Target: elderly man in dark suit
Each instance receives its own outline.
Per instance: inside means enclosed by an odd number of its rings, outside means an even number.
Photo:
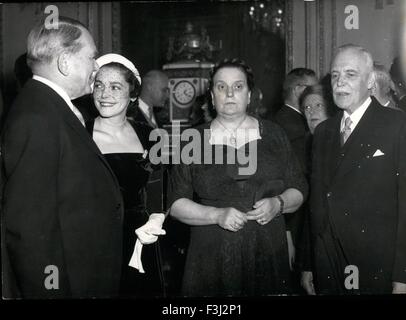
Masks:
[[[3,294],[7,297],[38,298],[105,297],[116,296],[120,279],[122,242],[122,197],[114,174],[84,127],[82,116],[70,100],[90,92],[94,75],[98,67],[95,61],[97,50],[91,35],[83,25],[72,19],[59,17],[58,29],[50,29],[42,22],[31,30],[27,40],[28,54],[28,63],[35,75],[25,85],[13,105],[7,118],[2,138],[2,151],[5,179],[2,225],[3,265],[6,269],[3,285],[8,291]]]
[[[314,250],[314,275],[310,272],[303,273],[302,282],[309,293],[330,294],[371,294],[406,293],[406,118],[402,112],[381,106],[375,99],[370,97],[370,90],[373,85],[373,62],[371,54],[361,47],[353,45],[346,45],[339,48],[331,67],[331,81],[335,103],[342,111],[318,126],[314,134],[311,209],[311,219]],[[312,288],[312,276],[315,280]]]

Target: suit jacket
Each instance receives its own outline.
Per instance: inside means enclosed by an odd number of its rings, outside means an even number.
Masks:
[[[3,244],[7,260],[4,265],[9,267],[7,272],[10,276],[5,279],[11,288],[10,297],[16,296],[40,298],[49,297],[101,297],[114,296],[118,291],[121,266],[123,205],[120,190],[114,174],[97,147],[80,122],[59,95],[46,85],[35,80],[30,80],[25,86],[12,107],[7,119],[2,137],[2,151],[5,177],[4,206],[2,223],[4,240]],[[49,289],[50,276],[57,276],[57,285],[58,289]],[[57,275],[54,267],[49,271],[46,266],[54,266],[58,269]]]
[[[275,120],[285,131],[291,144],[295,154],[298,159],[304,174],[307,176],[308,172],[308,153],[306,148],[309,130],[304,116],[299,113],[288,106],[284,105],[277,113],[275,116]],[[306,208],[308,203],[306,201],[296,212],[284,214],[287,229],[291,231],[294,243],[297,248],[297,254],[301,253],[301,247],[303,243],[303,236],[302,234],[307,212]],[[302,262],[297,260],[298,264],[302,264]]]
[[[337,293],[334,287],[343,286],[343,283],[333,284],[326,280],[335,272],[340,282],[347,276],[343,270],[346,265],[356,265],[359,271],[359,289],[361,293],[391,293],[391,281],[406,282],[406,118],[402,112],[381,106],[373,97],[372,102],[343,147],[340,146],[340,125],[342,112],[320,124],[317,128],[314,136],[311,204],[311,218],[312,232],[315,254],[315,271],[321,291],[328,293]],[[339,263],[329,263],[335,260]]]
[[[143,112],[139,107],[138,104],[129,106],[127,112],[127,116],[131,117],[134,121],[139,122],[140,122],[149,126],[154,129],[157,128],[157,126],[153,124],[150,120]],[[157,123],[159,128],[160,127],[159,123]],[[157,119],[154,120],[158,121]]]
[[[99,113],[95,105],[94,105],[92,93],[78,98],[74,100],[72,100],[73,105],[77,107],[77,108],[81,113],[85,121],[88,121],[94,119],[98,116],[99,116]]]
[[[406,112],[406,96],[404,96],[398,101],[397,106],[398,108],[405,112]]]
[[[305,117],[298,112],[289,107],[285,105],[277,112],[275,116],[275,120],[285,131],[296,155],[304,172],[307,173],[306,166],[307,157],[306,150],[306,138],[309,131],[306,121]]]

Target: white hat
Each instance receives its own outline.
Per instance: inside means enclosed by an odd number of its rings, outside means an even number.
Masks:
[[[96,60],[97,64],[101,67],[105,65],[113,62],[122,64],[124,66],[134,73],[134,74],[140,85],[141,83],[141,78],[139,73],[137,69],[133,63],[122,55],[111,53],[103,55]]]

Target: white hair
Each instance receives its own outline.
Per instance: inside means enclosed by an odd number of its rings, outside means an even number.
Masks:
[[[77,52],[82,48],[82,44],[77,40],[80,38],[85,27],[78,21],[65,17],[59,17],[59,20],[57,29],[47,28],[43,20],[35,26],[28,35],[27,42],[27,64],[32,68],[39,64],[48,64],[63,51],[67,51],[73,53]]]

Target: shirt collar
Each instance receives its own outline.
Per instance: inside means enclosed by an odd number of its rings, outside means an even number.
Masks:
[[[302,114],[302,112],[294,107],[286,103],[285,104],[286,106],[292,109],[297,112],[297,113]]]
[[[37,75],[33,75],[33,79],[34,79],[43,83],[51,88],[63,98],[68,105],[72,105],[71,98],[70,100],[69,96],[64,89],[50,80],[43,77]]]
[[[372,100],[369,96],[361,105],[361,106],[356,109],[351,115],[346,111],[345,110],[341,121],[341,129],[345,128],[344,127],[344,122],[347,117],[351,117],[350,118],[352,122],[351,127],[351,131],[353,131],[359,122],[369,106]]]
[[[79,110],[73,105],[69,96],[64,89],[50,80],[43,77],[37,75],[33,75],[33,79],[38,81],[46,85],[52,89],[64,100],[71,110],[80,121],[84,126],[84,121],[83,116]]]
[[[151,107],[147,104],[140,98],[138,100],[138,105],[141,111],[150,119],[154,125],[157,125],[157,123],[154,115],[152,111],[152,114],[150,114]]]
[[[148,116],[149,116],[149,108],[150,108],[140,97],[138,100],[138,104],[141,111]]]

